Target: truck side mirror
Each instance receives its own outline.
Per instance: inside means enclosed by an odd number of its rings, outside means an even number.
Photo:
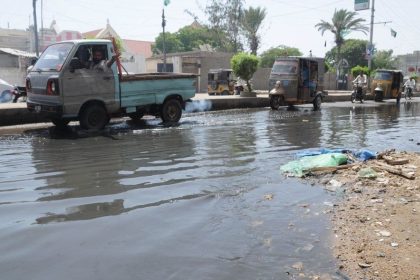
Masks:
[[[80,58],[75,57],[74,56],[70,62],[69,69],[70,67],[70,72],[73,73],[77,69],[82,69],[83,67],[79,59]]]

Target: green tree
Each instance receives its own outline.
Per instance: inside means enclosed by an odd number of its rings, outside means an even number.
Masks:
[[[192,51],[193,49],[197,49],[200,45],[207,44],[215,46],[214,41],[211,36],[207,28],[201,27],[186,26],[178,30],[175,34],[177,38],[181,43],[181,47],[182,51]]]
[[[231,61],[231,65],[232,69],[236,76],[246,81],[247,87],[250,93],[251,91],[252,93],[252,88],[250,82],[250,80],[257,69],[258,68],[259,60],[255,55],[249,54],[242,52],[238,53],[232,57]]]
[[[374,53],[374,55],[372,61],[373,69],[396,69],[396,59],[392,56],[393,52],[393,50],[381,50]]]
[[[243,11],[243,6],[244,0],[231,0],[227,1],[221,0],[210,0],[205,9],[205,13],[208,15],[209,29],[210,30],[214,40],[216,41],[216,45],[221,46],[221,50],[236,52],[242,50],[243,48],[240,38],[240,34],[239,29]]]
[[[353,39],[349,39],[344,42],[341,48],[341,57],[347,60],[350,68],[351,68],[357,65],[367,66],[367,61],[365,58],[366,46],[369,41],[363,40]],[[333,47],[331,50],[326,53],[325,58],[326,63],[331,66],[335,66],[335,63],[337,55],[337,47]]]
[[[280,46],[272,48],[269,49],[263,52],[260,56],[260,66],[263,67],[271,68],[273,66],[274,62],[277,57],[290,56],[302,56],[302,54],[299,49],[293,47],[289,47],[284,45],[280,45]]]
[[[260,27],[266,16],[266,12],[265,8],[256,7],[258,8],[249,7],[249,9],[244,10],[244,11],[241,23],[242,28],[249,45],[249,49],[251,50],[251,54],[257,55],[257,51],[259,47],[260,41],[260,36],[258,35],[258,31]]]
[[[165,32],[165,45],[166,53],[170,53],[179,52],[183,50],[181,41],[177,38],[177,35],[169,32]],[[158,37],[155,40],[155,42],[152,47],[152,52],[155,54],[162,54],[163,52],[163,33],[160,33]]]
[[[341,9],[339,10],[335,10],[331,23],[323,20],[314,26],[323,34],[327,31],[333,33],[335,37],[335,42],[337,49],[337,55],[335,61],[336,65],[341,58],[340,54],[341,48],[344,43],[344,37],[352,31],[359,31],[367,34],[369,28],[362,24],[366,21],[361,18],[356,18],[357,13],[355,12],[348,11],[345,9]]]
[[[356,66],[351,69],[351,73],[353,77],[356,77],[361,71],[368,76],[370,76],[370,72],[367,66],[362,66],[358,65]]]

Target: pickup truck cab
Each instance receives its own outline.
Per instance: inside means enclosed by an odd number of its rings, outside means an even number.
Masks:
[[[27,94],[27,110],[46,115],[56,126],[64,126],[73,120],[78,120],[82,128],[98,130],[107,125],[111,117],[118,116],[128,116],[134,119],[140,119],[145,114],[151,114],[162,118],[163,122],[178,122],[182,115],[182,109],[185,108],[185,103],[195,96],[196,88],[196,74],[159,73],[123,74],[121,70],[121,65],[118,58],[115,58],[115,46],[111,40],[72,40],[50,45],[42,54],[27,76],[26,82]],[[103,60],[102,67],[92,67],[93,52],[102,51]],[[114,57],[116,63],[108,63]]]

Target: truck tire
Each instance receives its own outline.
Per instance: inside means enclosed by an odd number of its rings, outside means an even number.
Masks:
[[[171,98],[173,99],[166,100],[163,105],[161,111],[161,117],[164,123],[175,123],[179,121],[182,115],[182,108],[180,103],[177,99]]]
[[[91,130],[99,130],[103,128],[109,121],[109,117],[104,106],[96,103],[88,105],[81,111],[79,118],[80,126],[84,129]]]
[[[66,127],[69,123],[70,121],[69,119],[57,118],[51,118],[51,122],[58,128],[62,128]]]

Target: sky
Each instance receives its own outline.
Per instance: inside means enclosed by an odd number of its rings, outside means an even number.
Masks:
[[[175,32],[184,26],[192,23],[194,19],[191,14],[196,15],[199,22],[206,23],[207,19],[204,9],[209,0],[171,0],[168,6],[164,7],[162,0],[37,0],[37,9],[38,27],[48,27],[54,19],[61,30],[74,30],[85,32],[105,27],[107,20],[120,36],[125,39],[152,41],[162,32],[162,9],[165,8],[166,31]],[[311,50],[314,56],[323,57],[334,45],[334,37],[329,31],[322,35],[314,26],[322,20],[330,22],[335,9],[346,9],[354,12],[354,0],[245,0],[245,7],[262,7],[266,9],[267,14],[260,31],[261,39],[260,53],[270,48],[284,45],[297,48],[305,55],[309,55]],[[416,50],[420,50],[420,0],[369,0],[375,2],[373,42],[378,50],[393,50],[394,55],[412,53]],[[8,7],[1,10],[0,23],[0,28],[26,29],[28,25],[33,23],[32,11],[32,0],[0,0],[1,7]],[[371,9],[358,11],[358,17],[365,19],[368,27],[371,19]],[[344,38],[349,38],[369,40],[369,34],[364,34],[360,32],[352,32]],[[391,28],[398,33],[395,38],[391,36]]]

